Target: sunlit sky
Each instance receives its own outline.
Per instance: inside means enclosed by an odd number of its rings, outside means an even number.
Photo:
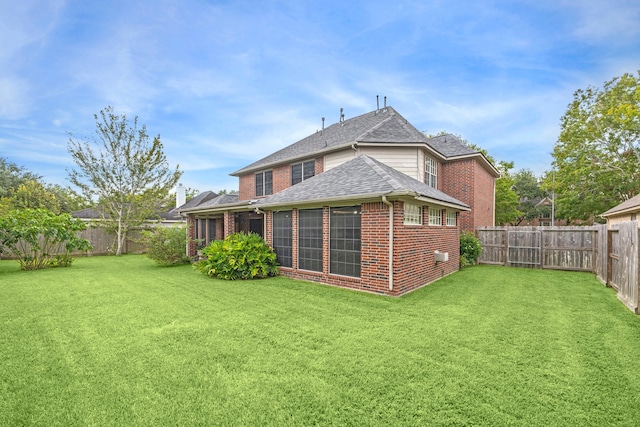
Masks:
[[[551,152],[560,130],[560,119],[577,89],[601,85],[611,78],[640,69],[640,2],[636,0],[470,1],[215,1],[193,0],[169,1],[108,1],[20,0],[0,3],[0,156],[42,176],[45,182],[67,185],[67,170],[74,165],[67,150],[68,132],[89,137],[95,135],[95,114],[108,105],[132,118],[136,115],[152,136],[160,134],[169,163],[183,170],[183,185],[198,190],[238,189],[237,179],[228,174],[319,129],[325,116],[327,126],[338,121],[341,107],[347,119],[376,109],[377,94],[423,132],[452,132],[487,150],[497,160],[515,161],[515,169],[528,168],[538,175],[551,168]]]

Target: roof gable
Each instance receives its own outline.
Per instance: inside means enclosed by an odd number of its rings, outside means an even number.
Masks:
[[[391,107],[387,107],[336,123],[251,164],[232,173],[232,177],[263,168],[271,167],[276,164],[312,156],[344,147],[358,142],[369,143],[427,143],[428,139],[402,116]]]

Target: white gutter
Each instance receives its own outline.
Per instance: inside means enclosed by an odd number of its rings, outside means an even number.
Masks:
[[[393,243],[394,233],[394,208],[393,203],[387,200],[386,195],[382,195],[382,201],[385,205],[389,206],[389,256],[389,273],[388,271],[389,279],[389,291],[393,291],[393,265],[394,247]]]

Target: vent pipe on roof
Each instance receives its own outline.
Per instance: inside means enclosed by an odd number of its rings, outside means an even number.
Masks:
[[[388,97],[384,96],[384,106],[385,110],[387,106],[387,98]]]
[[[377,103],[376,113],[379,109],[379,95],[376,95],[376,105]]]
[[[322,117],[322,130],[324,130],[325,126],[325,117]]]
[[[340,108],[340,117],[339,121],[341,122],[345,121],[344,120],[343,108]]]

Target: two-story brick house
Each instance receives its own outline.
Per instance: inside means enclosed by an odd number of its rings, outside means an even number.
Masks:
[[[499,173],[481,153],[470,148],[451,134],[428,139],[390,106],[348,120],[344,119],[233,173],[239,180],[239,194],[224,195],[192,208],[182,210],[188,217],[191,236],[205,235],[220,238],[237,231],[252,231],[261,234],[276,251],[282,274],[291,277],[390,295],[401,295],[457,270],[459,265],[459,232],[493,224],[494,212],[494,182]],[[194,256],[197,248],[191,244],[189,255]]]

